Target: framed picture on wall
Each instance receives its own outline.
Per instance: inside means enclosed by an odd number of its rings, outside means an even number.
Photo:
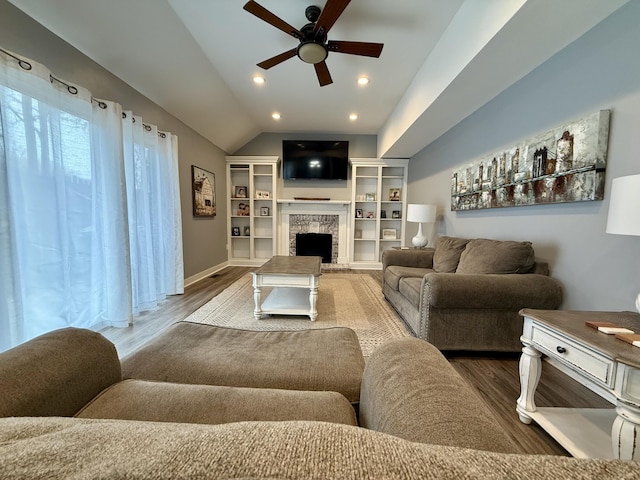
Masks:
[[[213,217],[216,215],[215,194],[215,177],[213,173],[205,170],[196,166],[192,165],[192,185],[193,215],[196,217]]]

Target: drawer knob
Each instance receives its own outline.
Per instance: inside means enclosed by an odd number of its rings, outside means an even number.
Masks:
[[[557,346],[556,349],[558,353],[562,354],[566,352],[566,348],[561,346]]]

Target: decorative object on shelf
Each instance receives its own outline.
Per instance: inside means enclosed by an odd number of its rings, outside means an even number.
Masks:
[[[380,214],[380,218],[385,219],[387,218],[386,211],[387,210],[381,210]]]
[[[255,198],[258,199],[270,199],[271,196],[269,191],[257,190],[256,190],[255,194]]]
[[[233,227],[231,232],[232,236],[240,236],[240,228],[238,227]]]
[[[622,177],[618,177],[612,181],[606,232],[612,234],[640,236],[640,174]],[[635,304],[637,310],[640,312],[640,294],[638,294]]]
[[[234,194],[234,198],[247,198],[247,187],[245,186],[236,186],[235,189]]]
[[[269,207],[261,207],[260,210],[260,215],[263,216],[268,216],[270,215],[269,211]]]
[[[250,228],[249,226],[245,226],[243,230],[243,235],[246,236],[250,236]]]
[[[237,216],[249,216],[250,214],[250,204],[248,203],[239,203],[238,205]]]
[[[192,171],[193,215],[197,217],[213,217],[216,215],[215,194],[215,176],[213,173],[192,165],[191,169]]]
[[[394,229],[386,228],[382,230],[382,239],[387,240],[396,240],[397,238],[397,233],[396,229]]]
[[[422,223],[434,223],[436,219],[436,205],[420,204],[408,204],[407,209],[407,221],[418,223],[419,227],[416,236],[413,237],[412,242],[413,245],[418,248],[423,248],[428,244],[428,240],[424,235],[422,229]]]
[[[401,217],[401,211],[399,210],[393,210],[392,213],[392,218],[395,219],[400,219]]]
[[[371,211],[367,212],[366,218],[369,219],[374,219],[375,217],[375,213]]]
[[[604,199],[604,184],[607,155],[610,110],[601,110],[583,118],[547,131],[504,150],[489,155],[453,171],[451,186],[451,211],[543,204],[600,200]]]
[[[355,211],[355,218],[363,218],[363,210],[359,208],[356,208]]]
[[[376,194],[374,193],[366,193],[365,196],[365,201],[369,202],[373,202],[376,201]]]
[[[399,188],[390,188],[389,191],[389,200],[392,201],[400,201],[401,197],[401,189]]]

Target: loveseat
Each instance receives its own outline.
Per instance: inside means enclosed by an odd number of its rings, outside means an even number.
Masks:
[[[581,460],[564,457],[519,454],[518,449],[474,391],[435,348],[422,340],[409,337],[390,340],[373,352],[366,365],[362,380],[359,427],[350,421],[300,419],[293,407],[277,421],[253,420],[249,409],[237,418],[213,425],[206,422],[214,414],[183,412],[189,410],[244,409],[244,405],[226,401],[222,395],[210,397],[195,385],[169,383],[166,390],[153,393],[144,388],[124,401],[156,410],[157,421],[136,420],[120,418],[116,408],[108,417],[86,418],[87,407],[102,399],[105,404],[110,390],[132,382],[121,378],[113,346],[100,335],[83,330],[66,329],[37,338],[0,355],[0,418],[0,452],[0,479],[103,478],[154,479],[209,478],[337,478],[344,479],[383,478],[582,478],[586,479],[639,478],[640,464],[613,460]],[[346,398],[336,403],[335,394],[318,400],[320,411],[342,405],[352,408]],[[224,387],[231,396],[243,387]],[[115,394],[111,401],[122,404],[122,398]]]
[[[517,352],[523,349],[519,339],[522,334],[523,320],[518,311],[523,308],[557,309],[562,301],[562,287],[558,281],[550,277],[548,263],[536,261],[532,243],[483,239],[471,239],[443,236],[436,240],[435,248],[396,250],[390,249],[383,252],[383,270],[382,293],[400,315],[414,335],[431,343],[441,350],[453,350]]]

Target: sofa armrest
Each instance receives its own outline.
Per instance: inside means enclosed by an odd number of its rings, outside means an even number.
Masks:
[[[383,271],[390,265],[395,265],[422,268],[433,268],[433,257],[435,250],[434,248],[425,248],[423,249],[412,249],[400,250],[388,249],[383,251],[382,259],[383,267]]]
[[[409,337],[390,339],[375,349],[366,364],[361,387],[361,398],[359,410],[359,420],[362,427],[396,436],[414,442],[454,446],[500,452],[518,452],[517,448],[472,387],[463,379],[435,346],[420,339]]]
[[[555,309],[559,307],[562,301],[562,286],[558,281],[545,275],[533,274],[470,274],[448,273],[428,273],[423,277],[422,288],[422,301],[433,307],[443,309],[447,308],[484,309],[495,309],[506,310],[526,307],[540,309]]]
[[[109,386],[121,380],[121,370],[117,352],[113,344],[100,334],[89,330],[74,328],[66,328],[42,335],[0,354],[0,417],[19,416],[72,416],[99,393]]]

